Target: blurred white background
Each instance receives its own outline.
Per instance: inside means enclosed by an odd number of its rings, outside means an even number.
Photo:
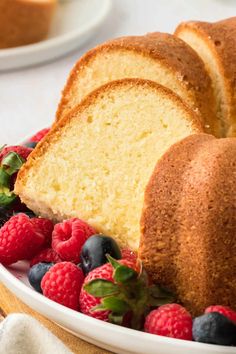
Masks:
[[[82,54],[93,46],[110,38],[117,37],[123,35],[145,34],[146,32],[159,31],[172,33],[178,23],[184,20],[203,20],[212,21],[234,16],[236,16],[236,0],[113,0],[112,10],[95,37],[84,45],[81,49],[57,60],[43,65],[15,71],[0,73],[0,145],[5,143],[10,144],[14,144],[20,141],[25,137],[30,135],[40,129],[50,125],[53,120],[62,89],[64,85],[69,72],[73,65]]]

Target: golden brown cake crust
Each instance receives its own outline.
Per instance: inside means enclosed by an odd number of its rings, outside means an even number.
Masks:
[[[140,256],[147,270],[152,276],[155,281],[175,292],[179,301],[190,310],[193,315],[200,315],[208,305],[221,304],[230,306],[236,310],[236,244],[235,240],[236,230],[236,138],[217,139],[207,134],[200,134],[191,136],[172,146],[158,162],[146,189],[141,225]]]
[[[169,68],[177,77],[181,85],[187,89],[196,100],[196,105],[204,118],[208,120],[207,123],[211,124],[215,117],[215,104],[212,91],[210,78],[205,69],[204,64],[195,51],[182,40],[170,34],[156,32],[141,36],[135,36],[123,37],[112,40],[100,45],[86,53],[76,64],[72,70],[62,94],[62,98],[57,111],[57,120],[63,116],[63,112],[68,103],[70,90],[73,84],[80,74],[80,71],[89,64],[98,53],[102,52],[104,53],[117,50],[132,51],[157,60],[165,67]]]
[[[58,122],[54,123],[54,124],[49,133],[38,143],[36,147],[30,155],[26,163],[22,167],[18,173],[17,179],[15,185],[15,193],[22,197],[24,194],[24,186],[27,179],[27,174],[30,169],[36,164],[38,160],[47,150],[49,146],[55,142],[62,133],[64,128],[73,118],[77,113],[78,111],[82,112],[101,95],[105,92],[110,90],[113,88],[128,86],[133,85],[138,85],[144,88],[148,87],[169,97],[174,101],[175,101],[176,105],[186,110],[189,115],[189,121],[193,128],[197,131],[202,132],[203,130],[202,124],[199,119],[199,116],[194,113],[181,99],[170,90],[156,83],[149,80],[137,79],[123,79],[121,80],[113,81],[106,84],[102,86],[95,90],[87,96],[85,98],[80,104],[70,111],[68,115],[63,118]],[[26,204],[27,204],[27,200],[23,199]]]
[[[191,21],[182,23],[176,28],[175,34],[177,35],[183,31],[188,30],[194,31],[196,35],[203,39],[212,51],[214,58],[217,62],[220,72],[225,81],[229,97],[229,106],[230,110],[228,119],[233,122],[234,126],[229,134],[229,135],[236,136],[236,71],[236,17],[232,17],[227,19],[213,23]]]

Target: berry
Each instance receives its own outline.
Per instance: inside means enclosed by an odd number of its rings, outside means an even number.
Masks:
[[[224,345],[236,345],[236,325],[226,317],[220,313],[216,312],[211,312],[198,317],[194,319],[193,324],[193,339],[198,342],[213,344]]]
[[[32,142],[37,143],[44,138],[45,135],[49,132],[50,128],[45,128],[39,131],[29,139],[29,142]]]
[[[28,273],[28,278],[29,282],[34,289],[38,292],[42,293],[41,285],[41,281],[43,277],[46,273],[54,264],[55,263],[38,263],[31,267]]]
[[[32,151],[32,149],[27,147],[21,146],[5,146],[0,152],[0,160],[1,162],[3,158],[6,157],[7,154],[11,152],[14,152],[21,156],[24,160],[26,160],[28,156]]]
[[[0,228],[13,216],[23,212],[14,211],[11,207],[11,209],[7,209],[0,207]],[[28,208],[28,211],[24,211],[24,215],[25,214],[31,218],[36,216],[35,215],[32,211],[31,212]],[[15,203],[14,204],[15,206]]]
[[[16,179],[18,171],[23,164],[30,153],[32,149],[22,146],[7,146],[0,149],[0,187],[1,195],[0,206],[9,208],[18,203],[20,204],[20,201],[13,192]]]
[[[30,264],[31,267],[36,264],[42,262],[51,263],[49,262],[57,263],[62,262],[62,260],[56,252],[51,248],[47,248],[42,250],[35,256],[35,257],[31,259]]]
[[[99,235],[94,235],[88,238],[84,244],[81,251],[81,263],[85,276],[92,270],[108,262],[106,255],[107,253],[111,256],[116,259],[121,259],[121,253],[118,245],[115,240],[108,236],[97,234]]]
[[[122,258],[122,259],[126,259],[134,263],[136,263],[138,258],[137,253],[128,248],[125,248],[121,250]]]
[[[52,247],[59,255],[62,259],[66,261],[70,261],[75,263],[79,263],[80,259],[80,255],[82,247],[88,237],[96,233],[96,231],[85,222],[77,218],[73,218],[60,223],[55,225],[52,235]]]
[[[137,271],[139,273],[141,270],[142,265],[140,260],[138,258],[137,252],[133,251],[132,250],[128,248],[125,248],[121,250],[121,258],[125,260],[130,263],[130,267],[131,267]],[[152,283],[151,280],[150,276],[148,276],[149,281],[149,285]]]
[[[148,316],[146,317],[144,326],[145,332],[169,337],[174,338],[188,340],[192,340],[192,320],[191,316],[186,309],[181,306],[177,304],[168,304],[159,307],[159,308],[154,310],[150,312]]]
[[[141,329],[143,324],[144,314],[153,304],[157,306],[161,303],[165,303],[172,300],[172,297],[161,289],[153,286],[150,288],[148,284],[148,279],[145,272],[137,273],[134,268],[134,264],[126,260],[121,260],[117,261],[110,256],[107,256],[110,263],[106,263],[90,272],[85,279],[80,295],[80,306],[81,312],[97,319],[131,327],[135,329]]]
[[[21,213],[11,217],[4,225],[0,230],[0,262],[4,264],[11,264],[24,259],[29,259],[33,257],[42,247],[45,241],[44,235],[42,234],[27,215]]]
[[[233,322],[235,322],[236,324],[236,312],[231,309],[230,307],[218,305],[213,305],[215,306],[210,306],[205,310],[205,314],[207,313],[216,312],[220,313],[226,317]]]
[[[31,220],[38,228],[40,232],[44,235],[45,239],[45,246],[50,246],[51,244],[52,237],[52,233],[54,228],[54,225],[52,221],[48,219],[42,218],[32,218]]]
[[[54,301],[72,309],[77,310],[79,309],[79,297],[84,278],[82,270],[74,264],[70,262],[63,262],[54,265],[44,276],[41,282],[41,287],[45,296]]]
[[[90,294],[84,289],[84,285],[89,283],[90,282],[95,279],[104,279],[113,282],[113,269],[111,264],[110,263],[106,263],[100,267],[96,268],[88,274],[84,281],[83,287],[82,287],[79,300],[80,304],[80,308],[81,312],[92,317],[105,321],[108,321],[108,317],[110,313],[110,311],[93,311],[93,308],[101,303],[101,299],[100,297],[96,297]]]
[[[37,143],[38,142],[35,142],[31,141],[33,142],[28,142],[23,145],[23,146],[34,149],[36,147]]]

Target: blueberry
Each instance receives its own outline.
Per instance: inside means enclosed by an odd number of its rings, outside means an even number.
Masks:
[[[23,145],[26,147],[31,148],[35,148],[37,144],[37,142],[27,142]]]
[[[42,293],[41,285],[41,281],[46,272],[55,264],[53,263],[46,263],[43,262],[36,264],[30,268],[29,272],[28,273],[28,278],[29,282],[34,289],[39,292]]]
[[[193,339],[198,342],[208,343],[222,345],[236,345],[236,325],[226,317],[219,313],[215,312],[211,312],[198,317],[194,319],[193,324]]]
[[[110,255],[116,259],[121,259],[121,252],[116,242],[113,238],[104,235],[98,234],[99,235],[94,235],[88,238],[84,244],[82,248],[81,255],[81,264],[83,271],[85,275],[89,273],[92,270],[106,263],[107,261],[106,254]]]

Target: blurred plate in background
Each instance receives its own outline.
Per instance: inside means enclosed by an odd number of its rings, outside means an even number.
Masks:
[[[83,45],[96,31],[105,19],[111,7],[111,0],[67,0],[60,2],[49,34],[46,40],[33,44],[14,48],[0,50],[0,71],[24,67],[40,63],[57,58]]]

